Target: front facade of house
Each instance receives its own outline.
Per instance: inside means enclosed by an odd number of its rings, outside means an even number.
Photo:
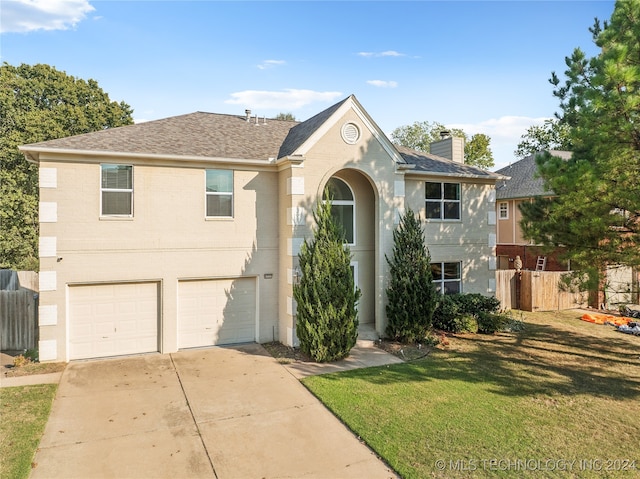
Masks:
[[[327,184],[336,192],[333,210],[345,228],[351,248],[354,274],[363,294],[359,304],[359,323],[383,336],[386,327],[385,304],[388,270],[385,256],[393,252],[393,232],[403,211],[409,207],[423,217],[426,242],[430,252],[437,285],[441,290],[492,294],[495,289],[495,182],[500,176],[437,156],[427,155],[393,146],[353,95],[302,123],[242,116],[196,113],[20,147],[28,160],[40,165],[40,359],[62,361],[147,352],[174,352],[178,349],[256,341],[295,344],[295,308],[292,289],[298,275],[297,255],[304,239],[312,237],[312,213]]]

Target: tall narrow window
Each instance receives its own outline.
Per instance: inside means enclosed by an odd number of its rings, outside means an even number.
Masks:
[[[460,184],[454,183],[426,182],[425,186],[426,214],[426,219],[447,220],[459,220],[461,217]]]
[[[206,217],[233,217],[233,170],[206,170]]]
[[[323,196],[324,201],[331,199],[332,203],[332,215],[337,224],[340,225],[344,233],[346,242],[350,245],[355,245],[355,204],[353,192],[346,182],[338,178],[333,177],[328,181],[327,186],[329,197]]]
[[[461,262],[432,262],[431,265],[433,280],[434,283],[438,292],[442,294],[453,294],[461,292]]]
[[[133,216],[133,168],[131,165],[101,164],[101,216]]]
[[[500,202],[499,205],[499,219],[504,220],[508,219],[509,217],[509,210],[508,206],[509,206],[507,202]]]

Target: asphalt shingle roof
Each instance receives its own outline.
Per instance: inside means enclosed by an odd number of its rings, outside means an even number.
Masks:
[[[28,145],[25,149],[36,148],[141,154],[190,157],[229,158],[237,159],[266,160],[278,157],[278,152],[289,132],[299,122],[283,120],[264,119],[252,117],[249,122],[242,116],[197,112],[188,114],[64,138]]]
[[[345,97],[345,99],[332,106],[290,129],[289,133],[279,149],[278,159],[291,154],[307,140],[324,122],[328,120],[333,113],[343,104],[349,99]]]
[[[126,155],[144,155],[183,158],[202,158],[237,159],[267,161],[271,158],[281,158],[292,154],[306,141],[349,99],[354,97],[350,96],[303,122],[257,118],[251,117],[248,122],[246,116],[198,112],[157,120],[27,145],[21,148],[24,152],[50,150],[71,151]],[[394,145],[403,161],[415,165],[413,172],[479,178],[498,179],[499,175],[476,167],[459,163],[437,156]]]
[[[418,151],[398,145],[394,145],[398,151],[407,163],[415,165],[415,168],[411,171],[439,174],[460,176],[467,177],[475,177],[491,179],[498,179],[500,175],[482,169],[477,167],[452,161],[446,158]]]
[[[512,178],[499,183],[496,188],[496,198],[501,199],[524,198],[530,197],[551,195],[554,193],[544,188],[543,180],[537,175],[537,165],[535,159],[538,154],[533,154],[522,159],[508,166],[496,171],[495,173]],[[551,155],[567,159],[571,158],[571,152],[556,150],[550,150]]]

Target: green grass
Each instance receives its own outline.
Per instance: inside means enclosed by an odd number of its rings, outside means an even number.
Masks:
[[[0,388],[0,477],[16,479],[27,478],[31,472],[32,462],[50,412],[57,385],[52,384],[28,386]]]
[[[434,350],[427,358],[415,362],[307,378],[302,382],[342,420],[404,478],[450,477],[592,477],[633,478],[640,474],[640,338],[616,332],[609,326],[600,326],[580,321],[577,312],[525,313],[525,331],[492,335],[459,335],[450,339],[449,346]]]

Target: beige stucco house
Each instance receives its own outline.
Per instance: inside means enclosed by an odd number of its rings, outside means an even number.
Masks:
[[[297,255],[304,238],[311,237],[312,211],[328,183],[337,193],[333,206],[347,232],[353,256],[353,270],[363,294],[358,307],[361,329],[384,334],[386,325],[385,308],[388,267],[384,256],[392,254],[393,232],[404,209],[410,207],[422,217],[437,284],[441,290],[493,294],[495,287],[495,183],[501,176],[464,164],[461,157],[447,159],[394,146],[353,95],[303,122],[263,119],[250,115],[195,113],[20,147],[27,159],[40,165],[40,359],[61,361],[146,352],[171,352],[184,348],[257,341],[295,344],[295,310],[292,288],[298,274]]]

